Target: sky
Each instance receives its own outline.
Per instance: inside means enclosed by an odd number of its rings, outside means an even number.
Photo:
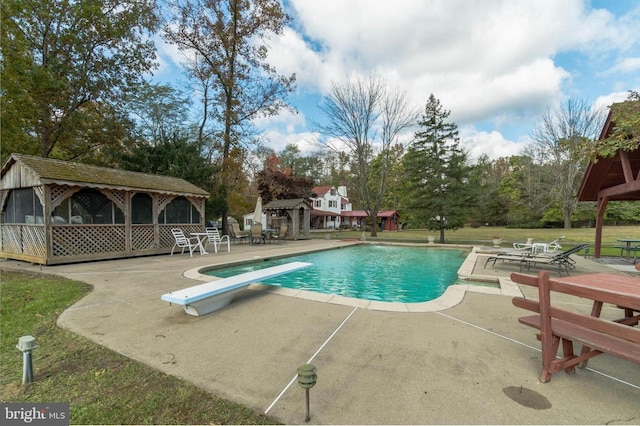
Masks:
[[[486,153],[491,159],[519,154],[529,141],[540,115],[546,111],[553,111],[569,98],[583,99],[600,108],[625,100],[629,90],[640,90],[640,0],[357,0],[283,0],[285,11],[292,19],[282,35],[270,37],[268,62],[282,75],[297,74],[296,90],[287,101],[297,109],[296,115],[286,111],[277,116],[255,122],[270,147],[277,152],[292,142],[304,153],[318,149],[314,123],[323,121],[318,104],[334,83],[341,83],[353,75],[382,77],[389,86],[406,92],[412,105],[422,112],[431,93],[451,112],[449,120],[457,124],[461,143],[473,160]],[[157,82],[175,81],[182,55],[173,48],[158,41],[161,67],[155,75]],[[413,130],[401,138],[406,144],[411,140]]]

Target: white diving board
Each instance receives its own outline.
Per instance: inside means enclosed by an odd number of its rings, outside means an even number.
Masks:
[[[182,305],[186,313],[191,315],[198,316],[204,315],[222,308],[229,304],[235,294],[243,290],[251,284],[311,266],[313,263],[301,262],[292,262],[285,264],[271,267],[245,273],[198,285],[168,293],[161,296],[161,300],[174,304]]]

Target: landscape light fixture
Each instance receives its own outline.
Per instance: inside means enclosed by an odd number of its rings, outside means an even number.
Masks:
[[[313,387],[316,383],[317,379],[317,374],[316,376],[317,369],[311,364],[304,364],[297,369],[298,377],[298,382],[301,387],[305,389],[306,401],[306,413],[305,422],[310,422],[309,405],[309,389]]]
[[[23,354],[23,378],[22,383],[24,384],[33,382],[33,375],[32,358],[31,351],[38,347],[35,338],[32,336],[21,336],[16,346]]]

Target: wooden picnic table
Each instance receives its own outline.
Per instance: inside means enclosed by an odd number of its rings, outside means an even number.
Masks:
[[[598,309],[597,315],[594,311],[591,316],[599,316],[603,303],[610,303],[622,307],[635,310],[640,312],[640,279],[627,275],[608,273],[599,273],[570,276],[549,278],[549,284],[550,290],[571,294],[577,296],[586,298],[594,301],[594,309]]]
[[[568,374],[574,372],[576,365],[586,366],[587,360],[604,352],[640,364],[640,330],[636,327],[640,321],[640,279],[626,275],[603,273],[550,278],[547,271],[541,271],[538,277],[515,273],[511,274],[511,279],[517,283],[539,287],[539,302],[517,296],[513,300],[514,305],[539,314],[517,319],[523,324],[540,330],[538,337],[542,344],[543,369],[540,380],[544,382],[549,381],[553,373],[564,369]],[[592,300],[593,306],[590,316],[561,309],[558,305],[552,305],[551,292],[558,292]],[[624,317],[613,321],[599,318],[604,303],[610,303],[624,310]],[[574,355],[573,341],[583,345],[580,355]],[[563,357],[555,357],[562,342]]]

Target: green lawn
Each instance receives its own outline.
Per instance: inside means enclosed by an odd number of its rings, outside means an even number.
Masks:
[[[274,420],[240,405],[222,399],[191,384],[123,356],[58,327],[55,322],[60,313],[91,290],[89,285],[58,277],[32,276],[20,273],[1,271],[0,295],[0,374],[2,381],[0,400],[7,402],[68,402],[70,406],[70,420],[72,424],[275,424]],[[22,386],[22,355],[16,348],[19,336],[33,335],[39,345],[33,352],[34,383]]]
[[[592,252],[595,239],[595,228],[557,229],[524,229],[500,227],[489,227],[469,228],[465,227],[454,231],[445,231],[445,236],[447,243],[458,244],[479,244],[490,245],[493,236],[499,236],[503,241],[502,247],[511,247],[513,242],[524,242],[529,238],[533,238],[535,242],[549,242],[561,236],[565,237],[561,244],[565,248],[569,248],[578,244],[587,243],[591,245]],[[603,256],[614,255],[619,255],[619,250],[612,247],[619,244],[617,238],[640,238],[640,226],[609,226],[603,228]],[[370,238],[370,232],[364,233],[368,241],[399,241],[426,242],[429,235],[439,238],[439,234],[435,231],[421,230],[409,230],[378,232],[377,238]],[[362,232],[350,231],[325,231],[315,232],[310,235],[314,238],[326,238],[327,234],[334,238],[358,238],[362,237]]]

